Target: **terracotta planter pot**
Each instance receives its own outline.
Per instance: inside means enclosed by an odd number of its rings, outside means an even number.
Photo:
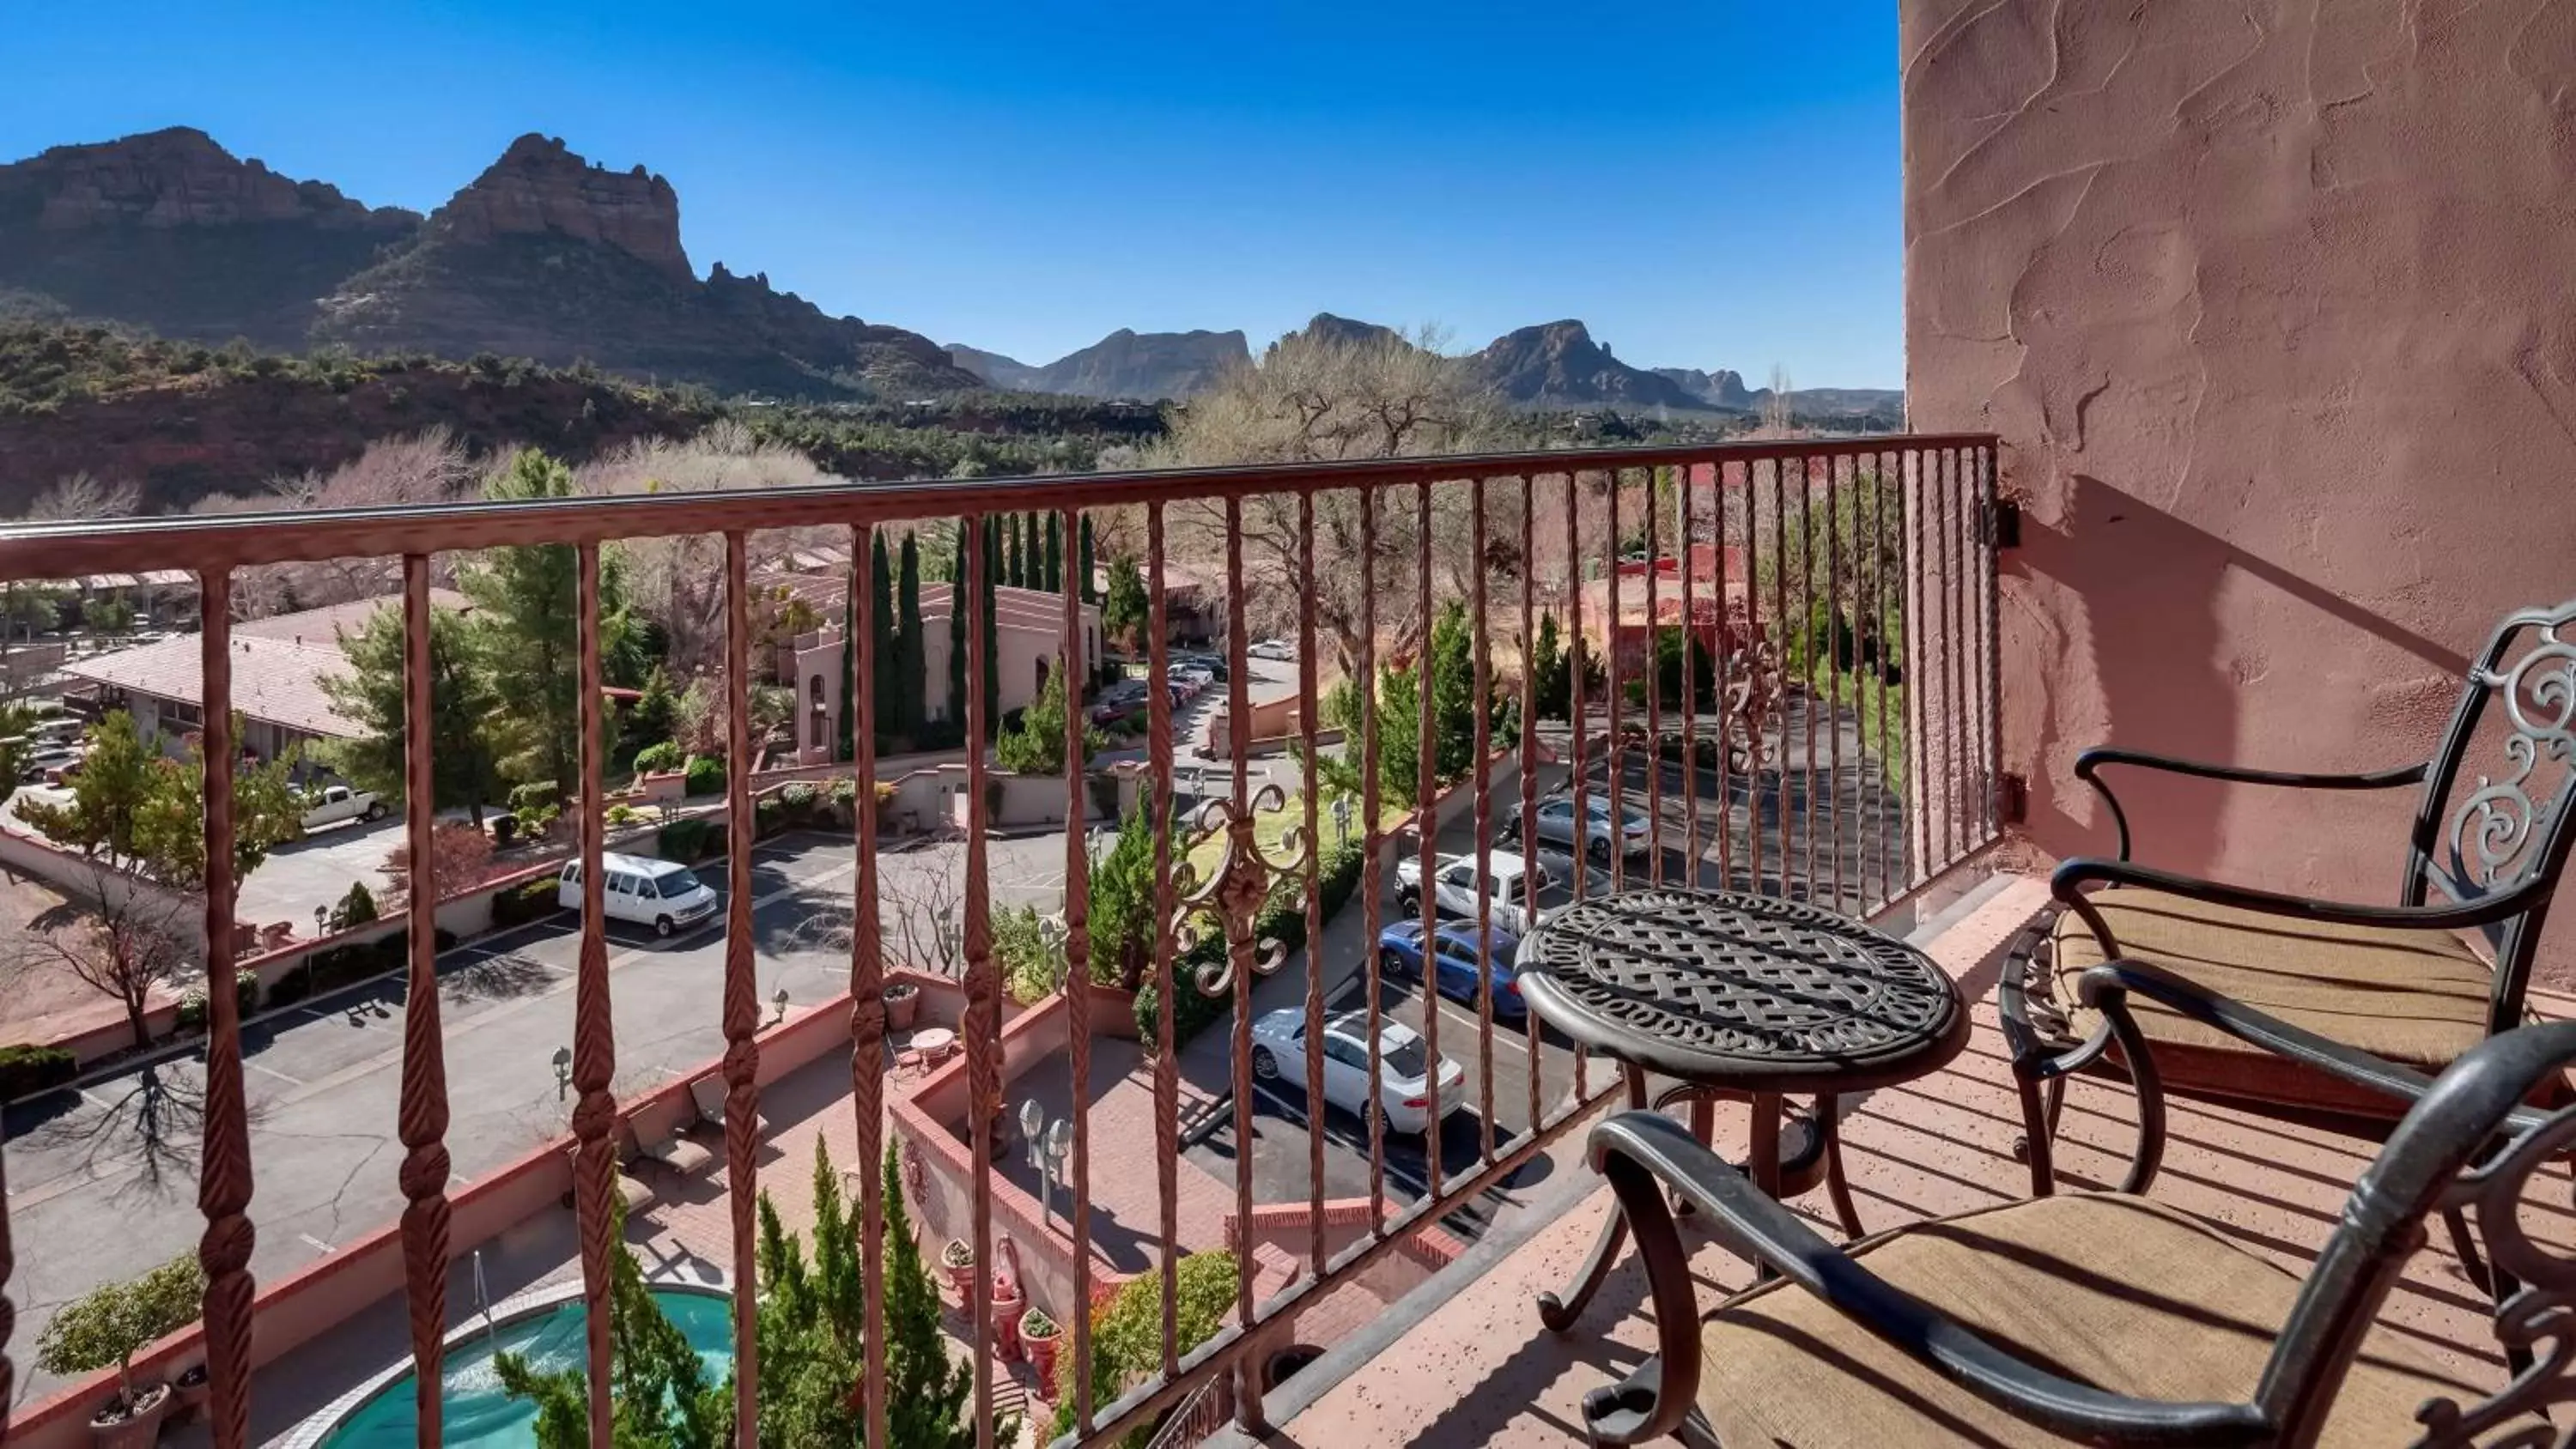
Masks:
[[[976,1282],[976,1268],[971,1259],[962,1264],[953,1261],[948,1251],[944,1248],[941,1257],[941,1269],[962,1302],[972,1303]]]
[[[889,1031],[908,1031],[912,1029],[918,1013],[921,994],[918,987],[906,983],[886,988],[882,997],[886,1011],[886,1026]]]
[[[90,1425],[93,1445],[100,1449],[150,1449],[157,1441],[161,1422],[174,1403],[174,1395],[167,1384],[155,1384],[139,1389],[137,1396],[141,1403],[136,1411],[119,1420],[109,1421],[94,1417]]]
[[[210,1396],[210,1380],[203,1365],[196,1365],[183,1372],[173,1385],[175,1403],[169,1415],[172,1422],[191,1422],[200,1415]]]
[[[994,1346],[997,1356],[1004,1362],[1016,1361],[1022,1356],[1019,1324],[1029,1305],[1025,1295],[1014,1292],[1007,1297],[997,1296],[993,1304]]]
[[[1053,1330],[1042,1336],[1023,1334],[1021,1340],[1037,1377],[1039,1395],[1050,1402],[1056,1401],[1055,1376],[1056,1355],[1061,1341],[1061,1330]]]

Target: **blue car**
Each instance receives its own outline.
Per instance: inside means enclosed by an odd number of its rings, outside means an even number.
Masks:
[[[1436,931],[1437,989],[1441,995],[1473,1005],[1478,1001],[1479,950],[1476,928],[1472,922],[1443,922]],[[1489,929],[1493,1011],[1498,1019],[1519,1019],[1527,1011],[1514,978],[1518,939],[1498,926]],[[1419,920],[1406,920],[1387,925],[1381,931],[1379,946],[1382,972],[1388,976],[1419,979],[1423,968],[1423,929]]]

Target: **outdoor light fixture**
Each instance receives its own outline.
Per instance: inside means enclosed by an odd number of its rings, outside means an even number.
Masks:
[[[776,1013],[772,1024],[782,1023],[789,1007],[790,997],[788,992],[782,985],[771,1000]]]
[[[572,1054],[569,1048],[559,1046],[552,1057],[552,1064],[557,1077],[559,1102],[565,1098],[571,1078]]]
[[[1065,1118],[1048,1125],[1042,1105],[1032,1098],[1024,1100],[1019,1113],[1019,1124],[1023,1138],[1028,1144],[1031,1163],[1039,1175],[1041,1189],[1042,1225],[1052,1227],[1052,1193],[1070,1151],[1071,1123]]]

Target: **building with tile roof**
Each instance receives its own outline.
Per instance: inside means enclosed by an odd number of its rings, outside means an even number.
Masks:
[[[232,707],[244,717],[243,746],[259,760],[293,757],[311,740],[356,738],[362,728],[334,710],[319,681],[351,672],[341,641],[386,608],[400,608],[400,597],[392,595],[239,623],[233,626],[231,672]],[[61,671],[68,678],[97,686],[104,707],[125,709],[133,715],[139,735],[168,754],[179,754],[203,721],[202,636],[190,634],[66,664]],[[472,607],[465,595],[435,589],[432,606],[462,612]]]

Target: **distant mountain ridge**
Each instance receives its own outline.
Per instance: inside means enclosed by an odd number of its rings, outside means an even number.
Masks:
[[[1109,399],[1165,400],[1188,398],[1213,386],[1228,369],[1250,364],[1250,350],[1241,330],[1140,333],[1122,327],[1099,342],[1039,367],[961,344],[949,344],[948,357],[997,388]]]
[[[233,156],[201,131],[174,129],[93,145],[61,147],[0,169],[0,288],[19,312],[60,311],[203,341],[245,340],[282,351],[335,343],[374,353],[420,351],[457,359],[487,353],[704,385],[715,390],[823,398],[968,390],[983,385],[927,337],[824,312],[802,298],[717,266],[701,282],[680,243],[678,197],[668,182],[639,166],[623,173],[590,164],[557,139],[527,134],[431,216],[356,203],[322,182],[295,181]]]

